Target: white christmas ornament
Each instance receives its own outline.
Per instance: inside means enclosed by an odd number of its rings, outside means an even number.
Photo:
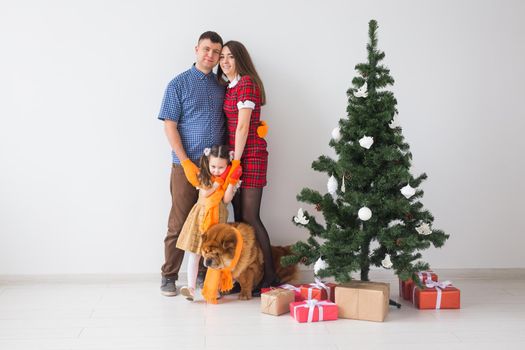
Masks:
[[[390,228],[397,225],[404,225],[403,221],[398,219],[397,219],[390,221],[387,226],[389,227],[387,228]]]
[[[416,226],[416,231],[421,235],[429,235],[433,232],[432,231],[428,223],[424,223],[417,227]]]
[[[370,209],[367,207],[362,207],[358,212],[358,217],[363,221],[367,221],[372,217],[372,213]]]
[[[337,127],[333,129],[331,133],[332,139],[337,142],[340,141],[341,137],[340,129],[341,128]]]
[[[346,189],[345,184],[345,178],[343,174],[342,180],[341,191],[344,193]]]
[[[385,257],[381,262],[383,267],[389,269],[393,266],[393,263],[391,261],[389,253],[388,255],[387,253]]]
[[[367,91],[367,82],[365,82],[355,93],[354,91],[354,96],[357,97],[361,97],[366,98],[368,94]]]
[[[401,189],[401,193],[408,199],[414,195],[416,191],[414,188],[412,188],[408,183],[406,186]]]
[[[332,175],[329,179],[327,185],[328,192],[333,195],[336,193],[338,187],[338,183],[335,177]]]
[[[314,267],[314,274],[317,275],[320,270],[328,268],[328,265],[321,257],[315,262]]]
[[[399,120],[397,116],[398,115],[394,115],[394,116],[389,124],[389,127],[392,129],[396,129],[394,128],[400,127]]]
[[[298,211],[297,216],[294,217],[294,221],[299,224],[305,225],[309,223],[309,221],[305,216],[302,208],[299,208]]]
[[[368,136],[364,135],[359,141],[360,146],[367,149],[371,149],[370,148],[374,142],[374,141],[373,137]]]

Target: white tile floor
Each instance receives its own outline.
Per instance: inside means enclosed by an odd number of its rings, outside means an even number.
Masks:
[[[191,303],[179,296],[168,298],[159,294],[157,277],[115,281],[91,279],[86,282],[46,279],[0,280],[0,317],[0,350],[33,349],[249,349],[427,349],[492,349],[496,347],[506,349],[525,349],[525,270],[460,271],[438,271],[441,280],[452,279],[462,292],[462,310],[419,311],[404,301],[401,310],[391,309],[385,323],[345,320],[298,325],[289,314],[277,317],[259,313],[259,299],[248,301],[237,301],[234,296],[225,297],[219,305],[206,305],[203,301]],[[392,277],[383,275],[373,279],[392,282],[391,291],[393,299],[398,299],[397,283]]]

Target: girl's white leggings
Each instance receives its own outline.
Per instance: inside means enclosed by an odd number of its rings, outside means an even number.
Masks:
[[[196,283],[199,265],[199,263],[201,256],[198,254],[190,252],[186,252],[188,255],[187,273],[188,283],[187,282],[188,287],[195,289],[196,287]]]

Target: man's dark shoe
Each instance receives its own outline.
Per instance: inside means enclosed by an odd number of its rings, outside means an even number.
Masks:
[[[160,291],[161,289],[161,294],[165,296],[176,296],[177,294],[176,283],[176,278],[172,277],[162,277]]]

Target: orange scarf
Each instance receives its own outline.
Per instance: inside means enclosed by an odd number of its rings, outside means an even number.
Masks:
[[[203,233],[207,231],[210,227],[218,223],[219,223],[219,207],[224,195],[224,190],[220,185],[215,191],[215,192],[205,199],[204,217],[199,227],[200,232]]]
[[[236,228],[232,227],[235,232],[237,239],[235,250],[234,257],[229,266],[222,269],[216,269],[208,268],[205,279],[202,294],[206,301],[213,304],[217,304],[217,296],[219,291],[227,292],[233,288],[233,279],[231,271],[235,268],[240,258],[243,245],[243,239],[241,234]]]

